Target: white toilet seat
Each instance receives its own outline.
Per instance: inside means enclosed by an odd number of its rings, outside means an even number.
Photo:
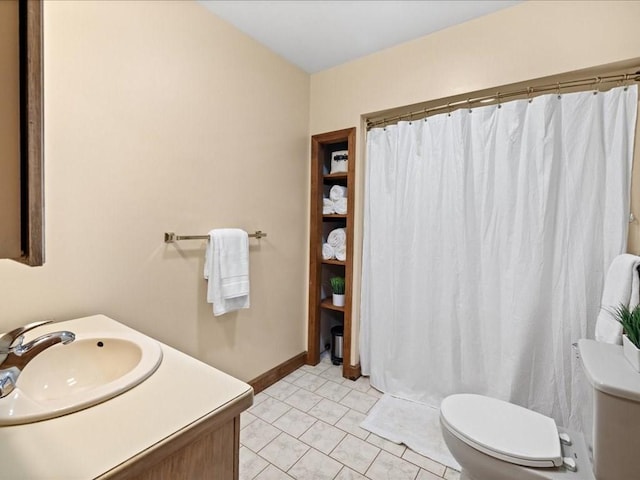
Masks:
[[[443,425],[458,439],[484,453],[498,459],[527,467],[557,467],[563,464],[560,442],[557,427],[554,420],[541,414],[513,404],[489,397],[471,394],[460,394],[447,397],[441,404],[441,417]]]

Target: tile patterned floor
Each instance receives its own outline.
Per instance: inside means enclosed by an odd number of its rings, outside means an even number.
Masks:
[[[333,366],[327,356],[316,366],[304,366],[255,396],[253,406],[241,415],[240,452],[240,480],[420,480],[459,480],[458,472],[414,452],[402,445],[397,445],[359,427],[360,423],[382,394],[370,386],[368,378],[362,377],[354,382],[341,377],[341,367]]]

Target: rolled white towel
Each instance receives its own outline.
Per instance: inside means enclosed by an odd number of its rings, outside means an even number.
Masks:
[[[329,198],[334,202],[341,198],[346,198],[347,196],[347,188],[343,186],[339,185],[335,185],[330,189]]]
[[[344,197],[333,202],[333,208],[336,214],[346,214],[347,212],[347,199],[348,198]]]
[[[341,246],[346,244],[346,233],[344,228],[339,228],[332,230],[329,234],[327,239],[327,243],[335,249]]]
[[[334,203],[331,199],[327,198],[323,198],[323,215],[329,215],[335,213],[335,207]]]
[[[327,243],[324,243],[322,247],[322,256],[324,260],[329,260],[335,258],[335,254],[334,249],[332,246]]]
[[[639,292],[640,288],[640,279],[638,275],[638,266],[640,266],[640,257],[629,254],[623,254],[614,258],[607,272],[601,300],[601,309],[596,320],[595,339],[601,342],[617,344],[622,344],[622,325],[613,317],[612,312],[622,304],[633,310],[640,302]]]
[[[345,261],[346,259],[346,245],[341,245],[335,249],[335,258],[340,261]]]

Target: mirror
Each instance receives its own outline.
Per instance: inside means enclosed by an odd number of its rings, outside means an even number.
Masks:
[[[0,83],[3,87],[0,91],[0,182],[0,258],[11,258],[32,266],[42,265],[44,261],[43,163],[42,26],[42,0],[1,0],[0,5]]]

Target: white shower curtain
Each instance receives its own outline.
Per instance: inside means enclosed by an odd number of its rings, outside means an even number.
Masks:
[[[630,179],[637,100],[637,86],[596,94],[589,92],[555,95],[466,110],[371,130],[367,139],[360,352],[362,371],[375,387],[393,395],[438,406],[447,394],[473,392],[509,400],[553,417],[562,425],[580,428],[587,391],[576,382],[581,367],[572,354],[571,343],[593,335],[605,273],[613,257],[625,251],[629,215]]]

